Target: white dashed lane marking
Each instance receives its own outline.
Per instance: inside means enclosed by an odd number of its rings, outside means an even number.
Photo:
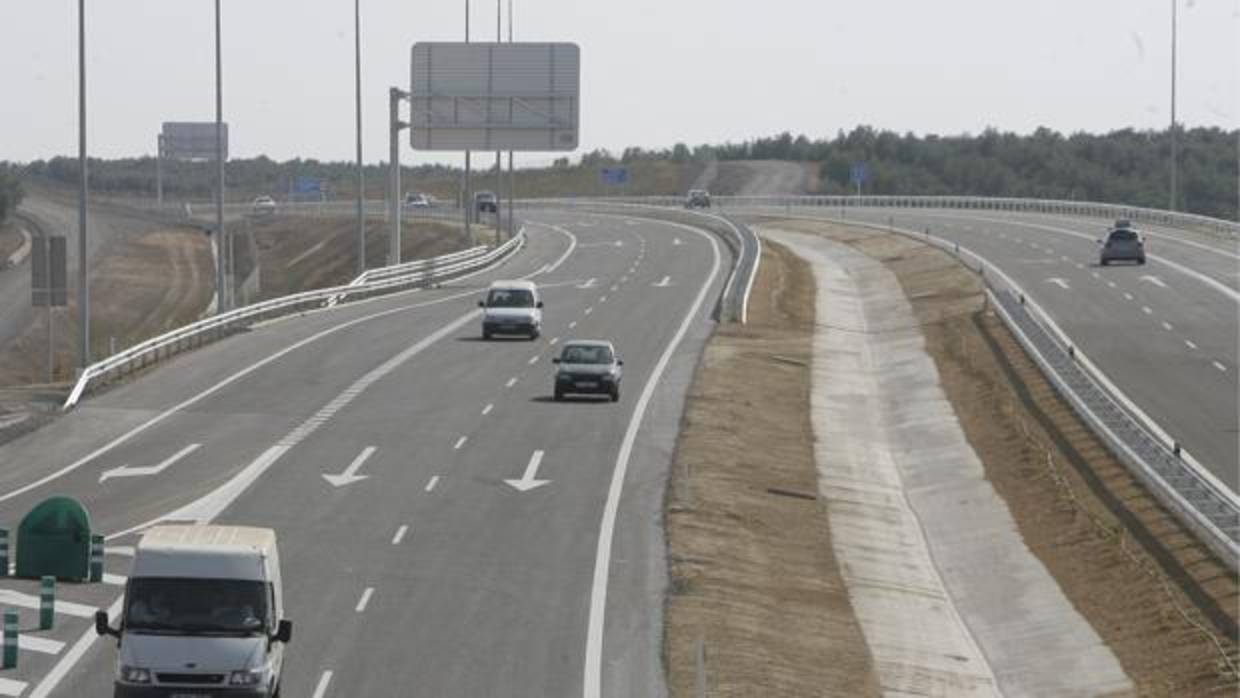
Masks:
[[[458,450],[467,442],[468,438],[467,436],[461,436],[456,442],[453,448],[454,450]]]
[[[1218,361],[1213,361],[1213,366],[1221,372],[1226,372],[1227,368],[1225,365]]]
[[[1165,321],[1161,323],[1164,330],[1169,331],[1173,331],[1174,327],[1169,323]]]
[[[408,525],[401,525],[395,534],[391,542],[392,545],[399,545],[403,540],[408,530]]]
[[[440,478],[439,476],[432,476],[428,482],[425,488],[425,492],[432,492],[436,486]]]
[[[512,377],[506,382],[505,387],[508,388],[512,388],[515,384],[517,382],[517,378],[516,377]]]
[[[328,670],[323,672],[317,685],[313,693],[312,698],[324,698],[333,675],[332,671]]]
[[[1184,342],[1187,347],[1192,350],[1195,350],[1199,347],[1195,343],[1190,340],[1185,339]]]
[[[484,417],[492,411],[494,407],[493,403],[488,403],[483,409],[481,413]]]
[[[362,594],[355,608],[355,613],[363,613],[374,592],[374,587],[367,587]]]

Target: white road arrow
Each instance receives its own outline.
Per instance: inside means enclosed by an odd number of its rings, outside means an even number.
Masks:
[[[1161,288],[1167,288],[1166,283],[1162,281],[1159,277],[1151,275],[1145,275],[1140,277],[1140,280],[1146,282],[1150,283]]]
[[[510,479],[505,480],[506,483],[520,492],[524,492],[532,490],[543,485],[548,484],[551,480],[541,480],[535,479],[544,453],[542,450],[536,450],[532,455],[524,473],[520,480]]]
[[[652,284],[655,287],[667,287],[671,285],[669,276],[665,276],[662,280],[656,283]]]
[[[1071,289],[1066,279],[1057,277],[1046,279],[1046,283],[1050,283],[1055,284],[1066,290]]]
[[[590,278],[584,283],[578,286],[579,289],[587,289],[592,288],[596,286],[596,278]]]
[[[336,487],[346,486],[368,478],[368,475],[357,475],[358,471],[365,462],[375,452],[376,448],[370,445],[364,449],[343,472],[338,475],[324,474],[322,475],[325,480]]]
[[[117,478],[151,476],[159,474],[169,467],[199,448],[201,444],[191,444],[164,461],[154,466],[136,467],[124,466],[103,472],[99,479],[101,483],[109,479]]]

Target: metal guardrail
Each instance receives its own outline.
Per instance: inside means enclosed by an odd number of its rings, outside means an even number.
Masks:
[[[468,272],[484,269],[506,258],[524,244],[524,234],[520,234],[497,248],[480,247],[428,260],[421,260],[385,269],[370,270],[348,285],[303,292],[265,301],[207,318],[143,342],[91,365],[83,371],[63,407],[70,410],[86,392],[108,381],[142,369],[179,353],[240,331],[255,323],[298,312],[358,300],[428,284]]]
[[[1240,497],[1207,470],[1120,390],[1025,291],[993,262],[967,248],[931,234],[881,224],[815,216],[820,219],[902,234],[945,249],[983,276],[990,297],[1003,320],[1061,394],[1067,398],[1074,409],[1126,464],[1130,471],[1187,527],[1234,571],[1240,571]]]
[[[745,225],[728,216],[693,210],[681,210],[669,211],[669,206],[610,199],[567,198],[563,199],[519,199],[514,203],[517,209],[531,210],[560,209],[582,209],[597,213],[650,217],[651,213],[659,214],[658,218],[705,228],[721,236],[735,254],[735,261],[721,298],[720,321],[744,324],[748,322],[748,302],[758,271],[762,250],[760,238]],[[671,208],[681,209],[679,204]]]
[[[842,196],[765,195],[761,196],[712,196],[712,204],[721,210],[759,207],[782,208],[831,208],[845,211],[861,208],[899,208],[1001,211],[1074,216],[1115,220],[1124,218],[1143,223],[1169,226],[1189,231],[1196,231],[1229,241],[1240,241],[1240,223],[1203,216],[1123,205],[1076,201],[960,196]],[[648,196],[644,197],[613,197],[607,201],[663,207],[683,207],[685,198],[677,196]]]

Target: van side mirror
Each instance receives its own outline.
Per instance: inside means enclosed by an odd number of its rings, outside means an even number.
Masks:
[[[624,365],[624,361],[619,359],[617,361],[617,365],[622,366]]]
[[[552,358],[552,363],[555,364],[560,364],[561,362],[561,358],[557,357],[553,357],[555,358]]]
[[[481,300],[480,299],[477,303],[478,307],[482,308],[485,307],[485,302]]]
[[[120,637],[120,632],[110,626],[108,614],[105,610],[97,610],[94,617],[95,623],[95,631],[98,636],[109,636]]]
[[[536,307],[540,309],[544,307],[544,303],[542,301],[538,301],[536,304]]]
[[[291,641],[292,635],[292,622],[289,620],[280,620],[277,627],[277,631],[272,639],[277,642],[287,644]]]
[[[1100,245],[1104,243],[1103,242],[1101,239],[1096,239],[1095,242]]]

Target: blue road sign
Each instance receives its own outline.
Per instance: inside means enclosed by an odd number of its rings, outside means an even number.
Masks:
[[[627,167],[605,167],[600,170],[601,179],[604,184],[618,186],[622,186],[627,184],[629,180],[629,171]]]
[[[293,191],[294,194],[322,194],[326,189],[325,182],[321,179],[312,177],[299,176],[294,180]]]
[[[853,163],[850,169],[850,182],[855,185],[863,184],[867,178],[868,174],[868,168],[866,163],[862,162]]]

